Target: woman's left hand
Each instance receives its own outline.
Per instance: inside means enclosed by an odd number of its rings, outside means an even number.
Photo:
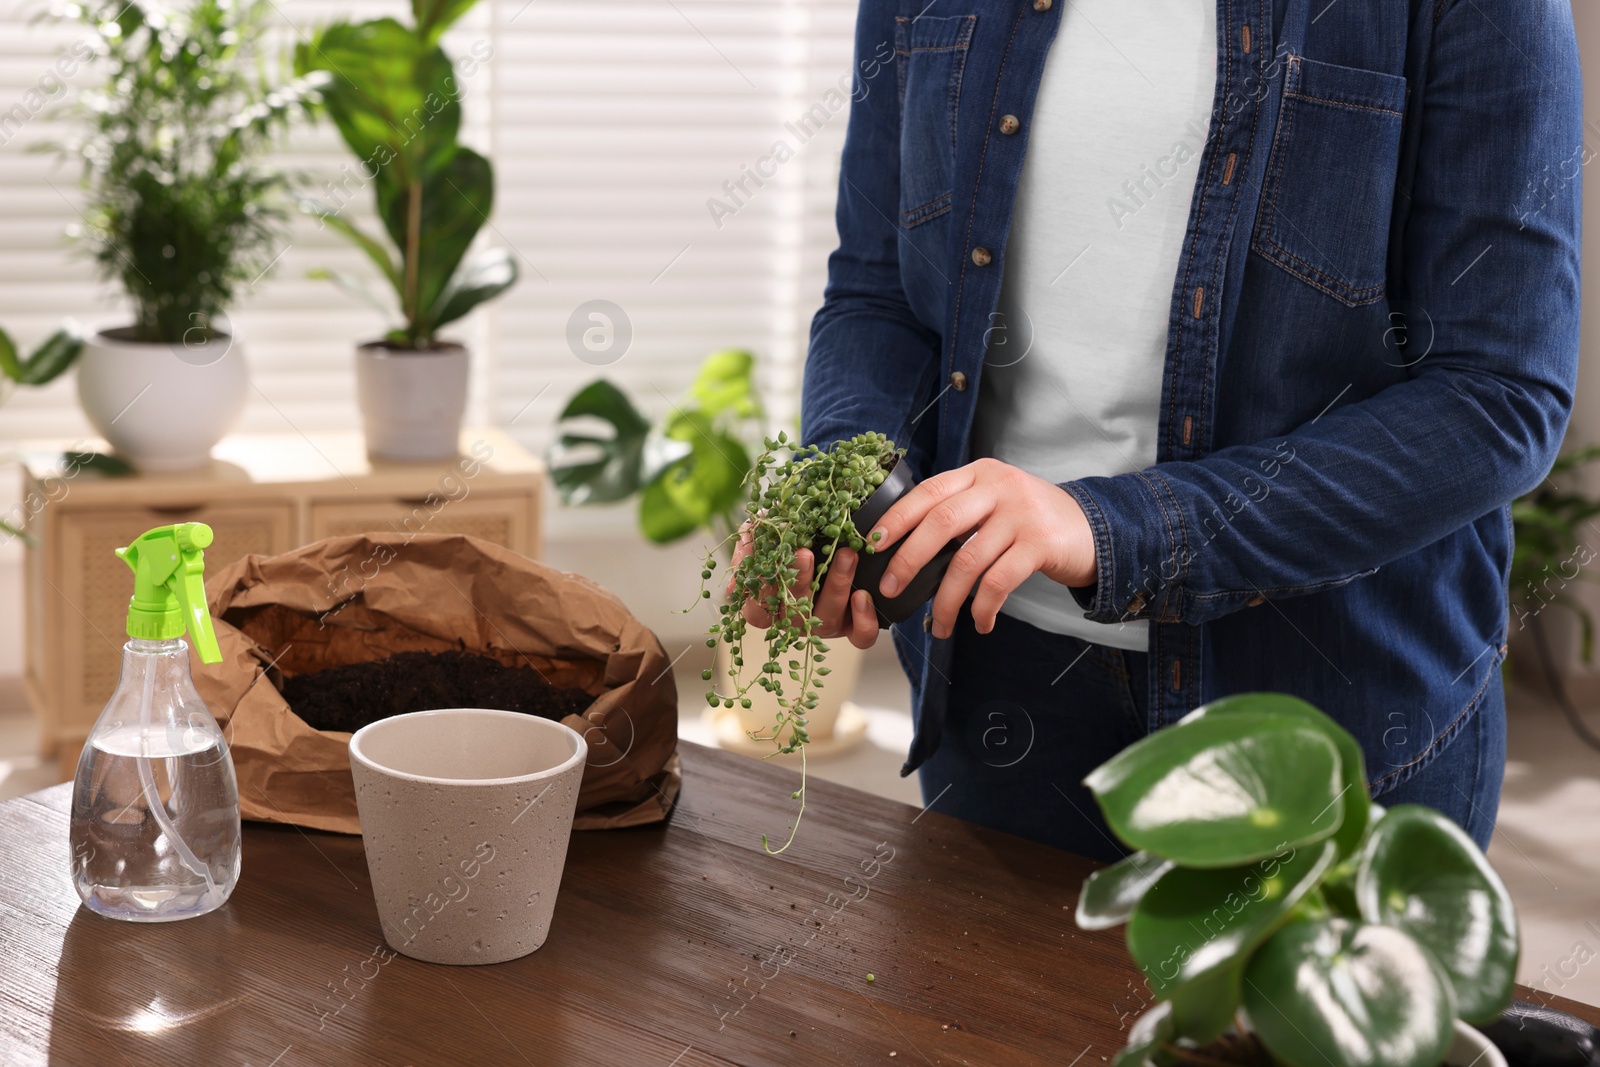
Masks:
[[[879,586],[884,596],[894,596],[949,540],[971,533],[953,561],[934,598],[932,633],[942,639],[951,635],[960,608],[977,585],[972,613],[978,633],[989,633],[1007,596],[1032,574],[1038,571],[1066,586],[1093,586],[1097,575],[1093,534],[1078,501],[1057,485],[994,459],[981,459],[923,482],[895,504],[873,529],[884,534],[874,545],[880,551],[905,538]]]

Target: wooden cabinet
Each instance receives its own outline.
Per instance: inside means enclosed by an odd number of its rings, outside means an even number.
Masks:
[[[40,752],[57,756],[63,777],[70,776],[85,736],[117,683],[132,574],[113,552],[155,525],[194,520],[212,525],[216,541],[205,551],[208,574],[248,554],[276,554],[322,538],[373,531],[470,534],[534,557],[540,552],[539,513],[544,474],[542,464],[498,430],[469,430],[463,434],[461,459],[433,464],[377,464],[366,459],[359,434],[303,435],[238,435],[217,445],[211,466],[190,472],[103,477],[64,465],[62,444],[31,444],[24,449],[24,512],[30,538],[25,567],[26,686],[41,727]]]
[[[441,494],[433,497],[397,498],[364,502],[342,502],[312,505],[310,520],[310,540],[378,530],[405,533],[437,533],[466,534],[507,546],[529,544],[536,509],[534,501],[524,495],[490,494],[473,494],[454,499]]]

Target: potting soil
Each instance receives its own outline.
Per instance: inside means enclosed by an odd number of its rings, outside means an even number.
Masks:
[[[438,652],[407,652],[368,662],[347,664],[287,678],[280,691],[293,712],[315,729],[352,732],[378,719],[415,711],[462,707],[506,710],[559,720],[570,714],[583,714],[594,698],[582,689],[553,687],[530,666],[509,667],[487,656],[454,651]]]

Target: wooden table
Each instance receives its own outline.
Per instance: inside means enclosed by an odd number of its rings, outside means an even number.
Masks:
[[[392,955],[382,942],[360,839],[247,823],[243,879],[225,909],[200,919],[163,925],[120,924],[82,911],[67,878],[67,785],[0,804],[0,1060],[6,1064],[205,1065],[617,1065],[621,1067],[692,1067],[707,1064],[900,1064],[1100,1067],[1120,1046],[1145,999],[1118,932],[1084,933],[1073,925],[1071,908],[1090,861],[826,782],[814,782],[798,841],[779,858],[763,854],[759,835],[784,830],[795,773],[685,743],[682,803],[667,826],[574,835],[551,935],[538,953],[496,966],[452,968]],[[1600,1022],[1600,1010],[1556,1000],[1553,1005]]]

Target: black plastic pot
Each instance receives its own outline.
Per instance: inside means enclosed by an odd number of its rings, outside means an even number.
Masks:
[[[865,590],[870,594],[882,625],[902,622],[913,616],[935,593],[962,541],[952,539],[919,571],[899,594],[893,597],[884,597],[879,590],[879,583],[904,539],[886,549],[870,553],[858,552],[858,562],[852,585],[855,590]],[[904,497],[917,483],[909,465],[898,459],[887,472],[884,480],[852,516],[857,529],[866,537],[894,503]]]

